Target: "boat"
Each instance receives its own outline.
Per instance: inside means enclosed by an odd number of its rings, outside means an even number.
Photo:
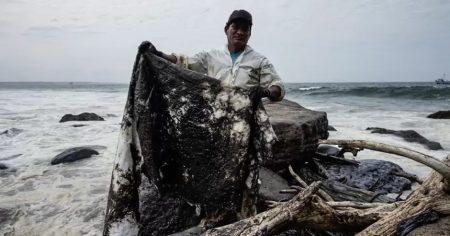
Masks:
[[[439,78],[435,80],[436,84],[446,84],[450,85],[450,81],[449,80],[445,80],[445,78],[446,74],[445,74],[441,77],[443,78]]]

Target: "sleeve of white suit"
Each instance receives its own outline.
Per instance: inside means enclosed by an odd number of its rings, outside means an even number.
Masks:
[[[206,52],[202,52],[198,53],[193,56],[188,56],[180,54],[171,54],[175,56],[176,56],[177,60],[176,64],[184,68],[192,70],[201,73],[206,74],[207,72],[207,58],[208,56]]]
[[[281,95],[279,99],[283,99],[285,95],[285,90],[284,85],[281,79],[275,70],[275,69],[272,63],[266,58],[264,58],[261,64],[260,81],[260,85],[265,87],[268,88],[275,85],[276,86],[280,87],[281,91]]]

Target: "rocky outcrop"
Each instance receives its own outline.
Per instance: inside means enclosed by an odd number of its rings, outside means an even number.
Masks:
[[[427,116],[427,118],[438,119],[450,119],[450,110],[446,111],[439,111],[434,113]]]
[[[402,130],[398,131],[381,128],[375,127],[370,127],[365,130],[371,130],[371,133],[388,134],[392,134],[401,137],[405,140],[409,142],[414,142],[423,144],[429,148],[431,150],[438,150],[443,149],[439,142],[430,141],[415,131],[413,130]]]
[[[78,115],[67,114],[63,116],[59,122],[76,121],[104,121],[104,118],[94,113],[89,113],[85,112]]]
[[[73,162],[82,159],[88,158],[92,156],[93,155],[97,155],[100,153],[99,152],[91,147],[87,146],[82,146],[84,147],[76,147],[68,149],[64,151],[56,156],[51,160],[51,164],[54,165],[62,163]]]
[[[324,139],[328,138],[328,125],[327,114],[324,112],[310,110],[301,106],[294,102],[285,99],[280,102],[275,102],[267,101],[264,103],[266,110],[270,117],[270,121],[277,136],[278,140],[273,146],[273,158],[266,161],[265,166],[273,170],[278,170],[286,167],[293,160],[298,160],[313,155],[318,145],[318,139]]]

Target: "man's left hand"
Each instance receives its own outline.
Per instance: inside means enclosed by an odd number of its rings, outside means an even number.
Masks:
[[[268,88],[261,86],[255,86],[251,92],[251,96],[255,99],[260,99],[266,97],[270,97],[270,90]]]

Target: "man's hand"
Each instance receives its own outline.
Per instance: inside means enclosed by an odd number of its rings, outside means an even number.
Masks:
[[[280,86],[273,85],[268,88],[261,86],[257,86],[252,89],[251,93],[251,97],[252,97],[255,99],[260,99],[266,97],[273,101],[280,101],[281,95],[281,89],[278,87]]]
[[[155,47],[151,42],[147,41],[143,41],[138,48],[138,52],[140,53],[149,52],[154,54],[160,57],[162,56],[162,52],[157,50]]]
[[[251,93],[251,97],[253,97],[253,99],[260,99],[265,97],[269,97],[270,95],[270,90],[268,88],[261,86],[256,86],[252,89]]]

